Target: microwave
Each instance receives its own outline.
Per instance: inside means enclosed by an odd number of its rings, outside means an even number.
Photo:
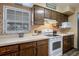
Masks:
[[[62,25],[59,27],[64,28],[71,28],[71,22],[62,22]]]

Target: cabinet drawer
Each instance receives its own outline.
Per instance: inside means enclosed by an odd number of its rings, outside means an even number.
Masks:
[[[18,45],[14,45],[10,46],[0,47],[0,55],[13,52],[18,51]]]
[[[44,39],[44,40],[37,41],[37,45],[49,44],[48,43],[48,39]]]
[[[36,42],[30,42],[26,43],[20,44],[20,49],[24,49],[30,47],[36,47]]]

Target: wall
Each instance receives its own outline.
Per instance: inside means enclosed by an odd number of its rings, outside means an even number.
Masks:
[[[75,36],[74,37],[74,48],[77,48],[77,14],[79,11],[79,9],[76,9],[74,13],[74,14],[69,17],[69,20],[72,24],[72,29],[71,27],[70,32],[74,32]]]

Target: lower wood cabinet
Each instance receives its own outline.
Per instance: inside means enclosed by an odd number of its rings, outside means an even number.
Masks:
[[[41,40],[43,41],[38,41],[37,44],[37,56],[48,56],[48,40]]]
[[[20,56],[35,56],[36,55],[36,51],[35,46],[36,46],[36,42],[30,42],[28,43],[20,44]]]
[[[19,56],[19,52],[15,52],[11,53],[3,55],[4,56]]]
[[[29,42],[15,45],[12,45],[0,47],[0,55],[3,56],[47,56],[48,54],[48,39],[43,39],[45,40],[41,40],[33,42]]]
[[[48,45],[46,44],[47,45],[42,45],[38,47],[37,48],[37,56],[48,56]]]
[[[6,56],[4,55],[9,56],[17,56],[18,54],[18,45],[12,45],[8,46],[0,47],[0,55],[2,56]]]
[[[36,50],[34,48],[30,47],[25,49],[24,49],[20,51],[20,56],[35,56],[34,51]]]
[[[74,48],[74,35],[67,35],[69,36],[64,36],[63,39],[63,53],[64,53]]]
[[[48,40],[38,40],[40,41],[32,42],[28,43],[20,44],[20,56],[47,56],[48,54]]]

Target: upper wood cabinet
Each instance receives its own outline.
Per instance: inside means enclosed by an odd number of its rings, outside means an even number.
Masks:
[[[44,8],[36,5],[34,5],[34,24],[37,25],[43,25],[44,23]]]
[[[68,16],[67,15],[63,15],[62,18],[64,21],[62,22],[67,22],[68,20]]]
[[[57,12],[56,11],[52,11],[52,18],[53,20],[57,20]]]
[[[67,22],[68,20],[68,16],[58,12],[54,11],[52,11],[52,19],[57,20],[58,24],[58,26],[61,26],[62,22]]]
[[[44,18],[52,19],[53,20],[57,20],[58,22],[59,27],[63,21],[64,22],[68,21],[68,16],[63,14],[56,11],[51,10],[40,6],[34,5],[34,24],[37,25],[43,25],[44,23]]]
[[[60,13],[58,11],[56,14],[56,20],[58,21],[58,25],[61,26],[62,22],[67,22],[68,20],[68,16]]]
[[[45,8],[45,14],[44,18],[52,19],[52,11],[50,10]]]

